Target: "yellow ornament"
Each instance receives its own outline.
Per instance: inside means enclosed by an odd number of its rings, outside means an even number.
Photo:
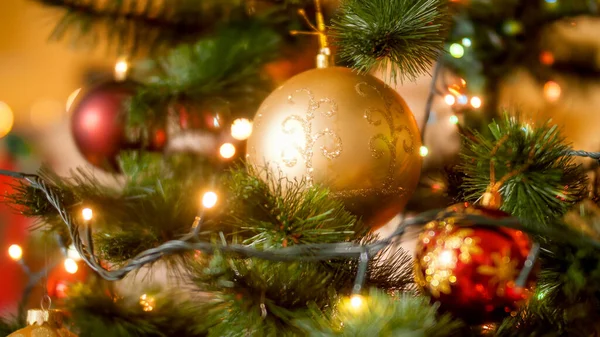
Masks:
[[[6,337],[77,337],[77,336],[62,326],[62,312],[57,310],[43,310],[40,309],[36,310],[28,310],[27,320],[28,326],[9,335]]]
[[[348,210],[362,217],[373,229],[382,226],[403,209],[418,183],[423,158],[418,154],[421,143],[420,134],[412,112],[398,93],[373,76],[358,74],[347,68],[334,67],[314,69],[295,76],[273,92],[261,105],[254,120],[254,130],[247,143],[247,159],[250,165],[265,167],[290,179],[301,179],[328,187],[334,195],[343,200]]]

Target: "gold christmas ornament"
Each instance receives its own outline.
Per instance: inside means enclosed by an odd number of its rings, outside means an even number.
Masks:
[[[334,67],[314,69],[295,76],[272,93],[261,105],[254,121],[254,130],[247,143],[247,159],[250,165],[265,167],[290,179],[305,179],[309,182],[327,186],[335,195],[343,200],[349,210],[362,217],[374,228],[382,226],[403,209],[418,183],[422,161],[419,151],[421,144],[420,134],[412,112],[398,93],[373,76],[358,74],[347,68]]]
[[[10,337],[76,337],[78,336],[64,328],[62,325],[63,316],[61,311],[57,310],[47,310],[38,309],[34,310],[28,310],[27,319],[28,326],[7,336]]]

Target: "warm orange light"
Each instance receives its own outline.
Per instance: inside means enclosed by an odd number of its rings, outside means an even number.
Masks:
[[[231,134],[234,139],[239,140],[245,140],[250,137],[253,129],[253,125],[251,121],[245,118],[239,118],[234,121],[231,126]]]
[[[482,106],[482,102],[481,98],[477,97],[478,96],[473,96],[470,101],[471,106],[476,109],[480,108]]]
[[[447,94],[444,98],[445,103],[450,106],[454,105],[456,103],[456,99],[454,95],[450,94]]]
[[[202,198],[202,204],[205,208],[209,209],[214,207],[217,203],[218,199],[218,195],[214,192],[210,191],[205,193],[204,194]]]
[[[220,148],[219,153],[220,151],[220,154],[223,158],[228,159],[232,158],[235,154],[236,153],[236,149],[234,145],[230,143],[224,143]]]
[[[543,89],[544,95],[548,101],[553,102],[557,101],[561,96],[562,92],[562,90],[559,84],[553,81],[550,81],[546,82]]]
[[[82,209],[82,216],[85,221],[90,221],[93,217],[93,212],[91,208],[86,208]]]
[[[76,261],[70,258],[66,258],[64,262],[64,267],[67,272],[71,274],[73,274],[77,273],[78,269],[78,266]]]
[[[12,129],[14,121],[14,115],[12,110],[9,105],[4,102],[0,101],[0,138],[6,136]]]
[[[11,259],[17,261],[21,259],[23,254],[22,248],[18,245],[16,244],[12,244],[8,249],[8,253]]]

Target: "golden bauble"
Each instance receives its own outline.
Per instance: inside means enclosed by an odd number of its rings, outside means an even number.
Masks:
[[[27,317],[28,326],[9,335],[6,337],[77,337],[77,336],[62,326],[62,312],[57,310],[29,310]]]
[[[420,134],[412,112],[398,93],[373,76],[358,74],[347,68],[334,67],[307,71],[294,77],[273,92],[261,105],[254,121],[254,130],[247,143],[247,159],[250,165],[265,167],[290,179],[305,179],[310,183],[320,184],[330,188],[333,194],[343,200],[348,210],[362,217],[373,229],[382,226],[403,209],[418,183],[422,162],[419,152],[421,144]]]

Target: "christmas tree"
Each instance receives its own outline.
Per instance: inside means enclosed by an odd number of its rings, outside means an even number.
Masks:
[[[501,98],[503,81],[510,83],[516,69],[526,68],[541,85],[547,101],[555,102],[562,94],[561,79],[592,81],[593,62],[561,56],[547,39],[547,32],[579,18],[598,15],[596,1],[544,1],[344,0],[339,3],[293,0],[154,1],[36,0],[46,6],[63,10],[51,38],[88,46],[107,40],[110,54],[119,56],[114,76],[81,90],[71,107],[73,139],[84,158],[97,169],[110,173],[111,181],[101,180],[91,168],[76,168],[66,177],[45,166],[34,174],[2,170],[2,175],[13,178],[6,200],[19,213],[37,219],[36,230],[46,232],[43,251],[56,246],[65,256],[63,274],[47,276],[55,266],[49,262],[39,271],[29,269],[17,244],[6,249],[29,277],[28,290],[16,316],[2,319],[0,331],[9,336],[396,336],[600,336],[600,212],[595,184],[581,158],[600,160],[600,153],[574,150],[560,128],[551,121],[534,120],[521,108],[504,109]],[[439,100],[452,108],[451,122],[463,139],[460,154],[442,169],[423,169],[423,157],[433,156],[423,139]],[[395,87],[433,70],[422,128]],[[114,283],[147,269],[173,277],[176,286],[122,292]],[[25,314],[29,292],[43,277],[45,293],[41,309]]]

